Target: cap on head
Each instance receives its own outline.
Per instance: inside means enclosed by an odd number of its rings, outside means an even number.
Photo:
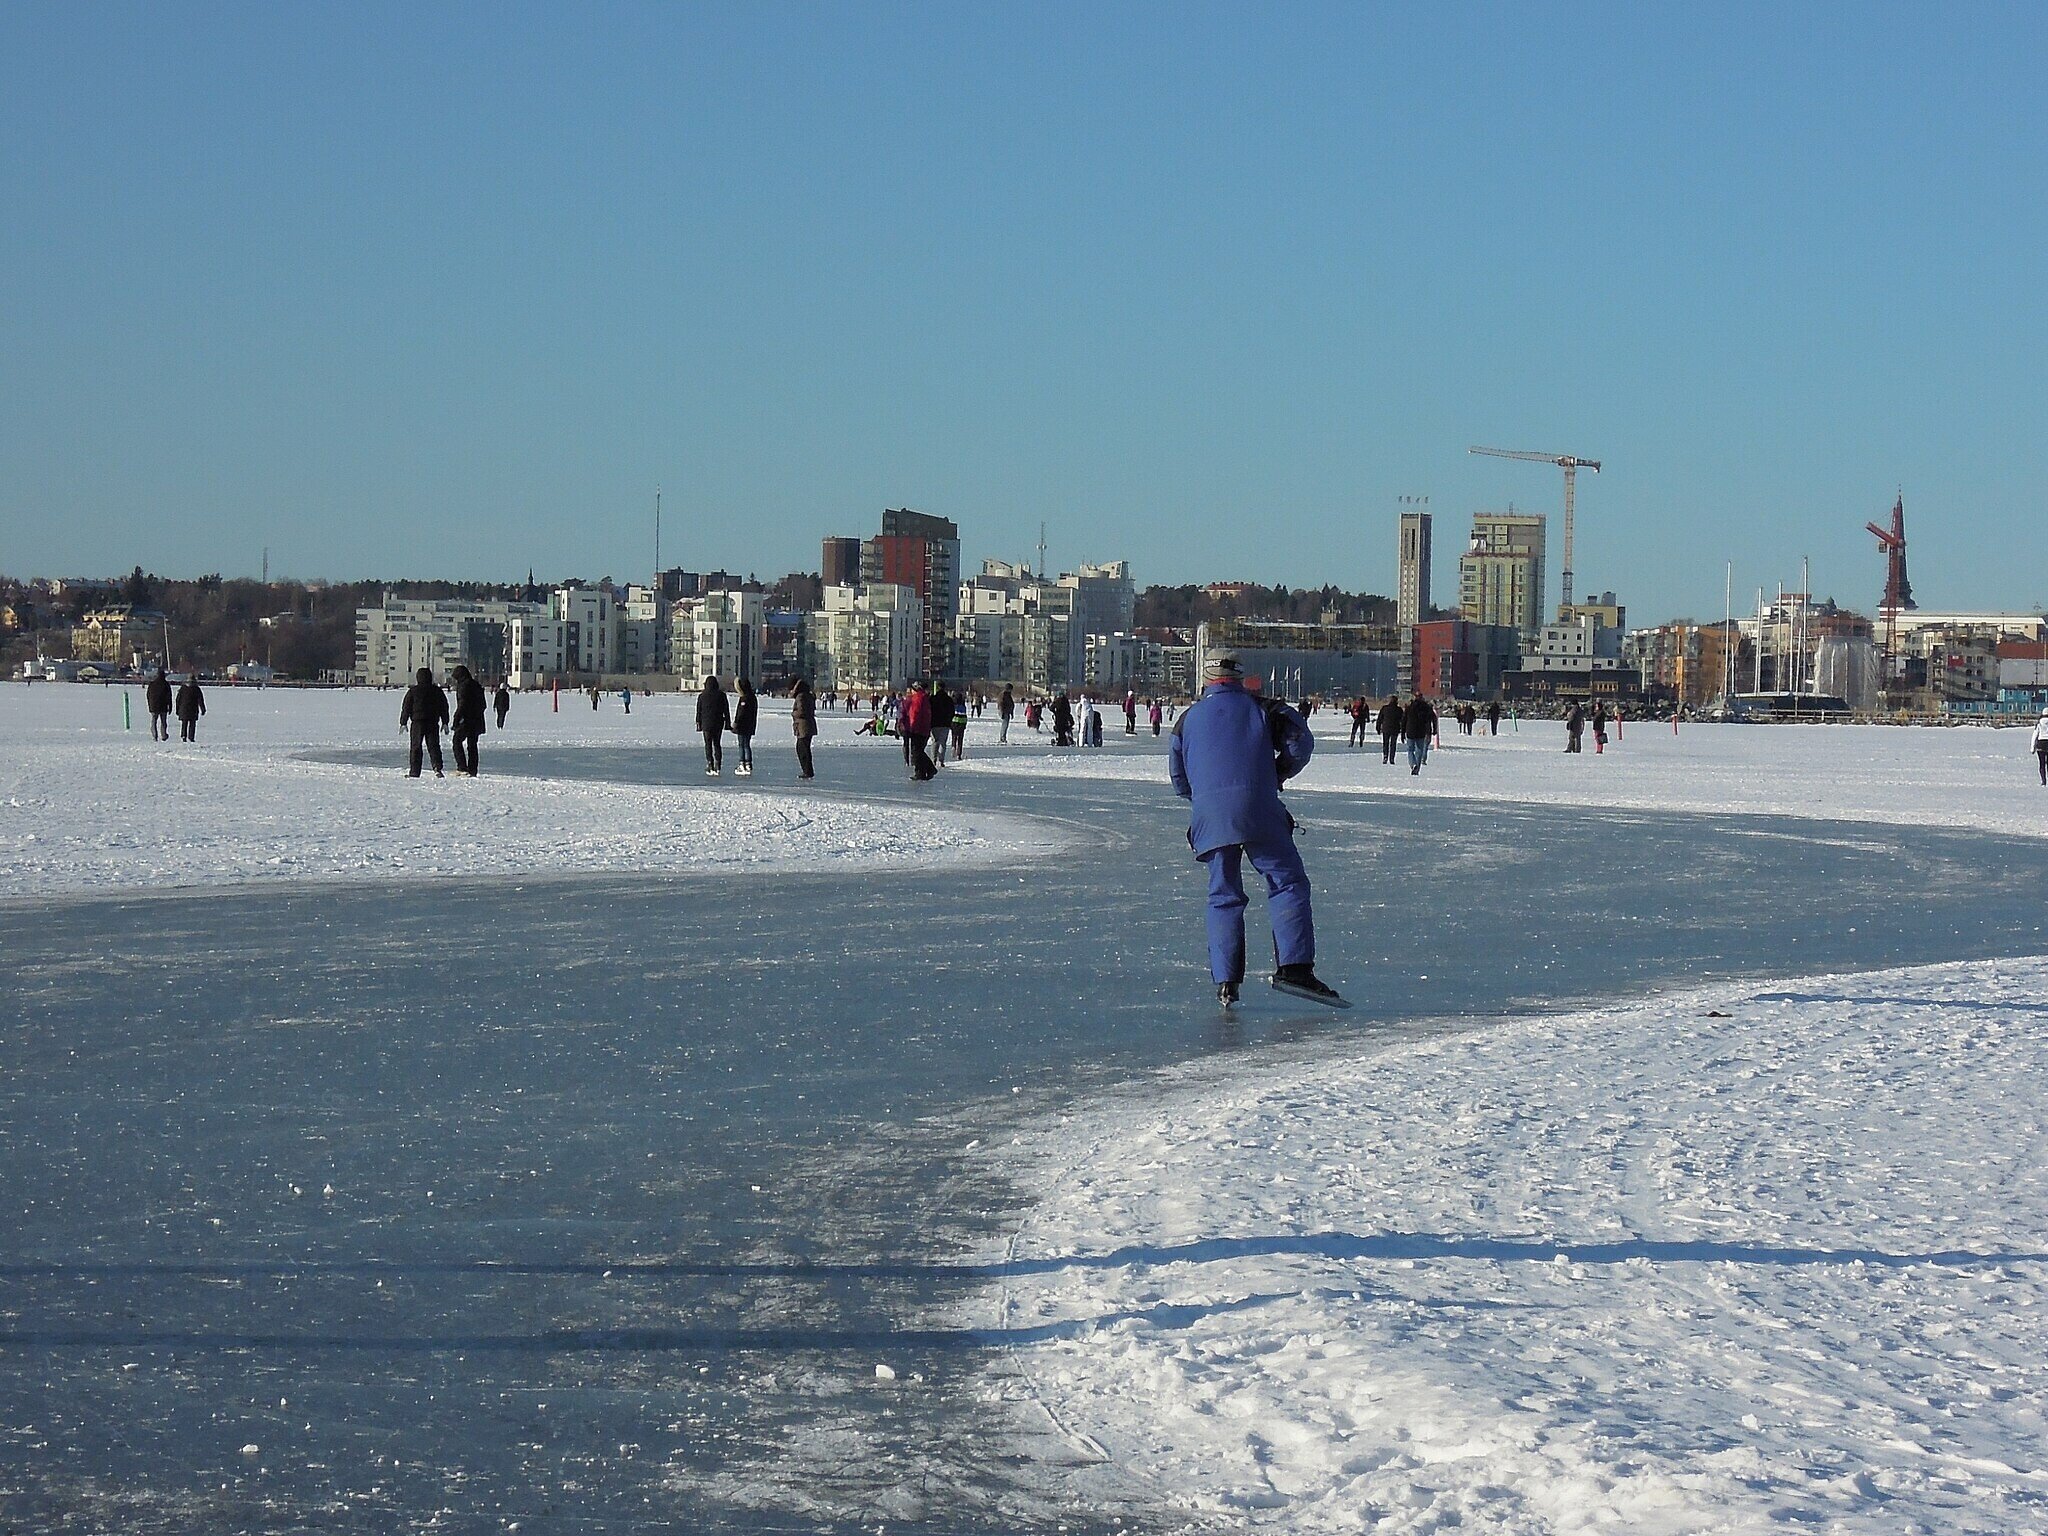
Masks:
[[[1236,654],[1228,651],[1213,653],[1207,658],[1204,669],[1205,678],[1212,680],[1240,680],[1243,675],[1240,661]]]

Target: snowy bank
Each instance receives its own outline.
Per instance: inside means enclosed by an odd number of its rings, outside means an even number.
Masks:
[[[2048,1071],[2048,961],[2024,959],[1714,988],[1600,1012],[1508,1022],[1487,1030],[1393,1041],[1373,1054],[1108,1101],[1013,1153],[1012,1168],[1034,1203],[970,1321],[1009,1332],[1022,1383],[991,1381],[1029,1423],[1054,1425],[1105,1480],[1139,1483],[1191,1522],[1292,1531],[1744,1531],[1803,1524],[1840,1532],[2048,1530],[2048,1186],[2039,1085]]]
[[[687,873],[692,871],[866,869],[1009,862],[1047,847],[1046,830],[1009,816],[856,802],[773,780],[794,778],[787,715],[764,712],[759,775],[743,793],[729,779],[706,787],[633,786],[493,776],[492,753],[501,746],[669,746],[701,763],[691,715],[695,696],[639,698],[630,717],[610,695],[598,712],[565,698],[559,715],[538,695],[518,697],[506,730],[484,736],[481,779],[404,777],[398,692],[210,688],[196,746],[150,741],[139,688],[131,690],[132,729],[122,729],[122,689],[56,684],[0,687],[0,899],[83,892],[133,892],[272,879],[307,880],[544,874]],[[306,750],[367,747],[388,751],[390,766],[378,769],[299,761]]]
[[[1958,828],[2037,837],[2048,836],[2048,792],[2039,784],[2027,729],[1686,725],[1674,736],[1668,722],[1629,722],[1604,754],[1566,755],[1559,721],[1503,723],[1501,737],[1463,736],[1450,727],[1420,776],[1381,763],[1378,739],[1360,750],[1347,746],[1348,721],[1318,714],[1318,753],[1289,793],[1373,794],[1626,810],[1799,817],[1833,821]],[[972,771],[1165,781],[1164,738],[1122,739],[1119,726],[1105,749],[972,754],[965,766]]]

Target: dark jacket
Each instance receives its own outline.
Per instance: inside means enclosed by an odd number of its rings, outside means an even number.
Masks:
[[[203,693],[196,680],[189,680],[178,689],[176,697],[176,712],[179,719],[185,722],[195,721],[206,712]]]
[[[485,730],[486,697],[483,687],[473,676],[456,682],[451,729],[458,734],[471,730],[480,734]]]
[[[1061,734],[1070,734],[1073,728],[1074,714],[1071,700],[1063,694],[1055,698],[1052,705],[1052,713],[1057,731]]]
[[[1580,707],[1574,705],[1567,716],[1566,721],[1568,733],[1575,736],[1583,732],[1585,724],[1585,715]]]
[[[933,690],[930,696],[932,730],[944,730],[950,727],[954,706],[952,697],[942,685]]]
[[[1438,715],[1427,699],[1417,695],[1406,707],[1403,724],[1406,739],[1428,741],[1437,731]]]
[[[731,728],[736,735],[749,738],[756,732],[758,721],[758,698],[754,694],[741,692],[736,695],[732,716]]]
[[[1404,729],[1404,714],[1402,708],[1396,700],[1390,698],[1381,708],[1377,714],[1375,723],[1376,733],[1382,736],[1399,737]]]
[[[1169,773],[1177,794],[1191,800],[1190,842],[1197,856],[1235,844],[1269,844],[1287,839],[1294,825],[1279,796],[1280,786],[1307,766],[1315,741],[1304,718],[1288,704],[1254,697],[1241,683],[1219,682],[1207,685],[1199,699],[1178,719],[1169,748]]]
[[[792,695],[791,716],[794,736],[800,740],[812,739],[817,735],[817,723],[815,699],[809,687],[800,684]]]
[[[449,719],[450,715],[448,700],[440,687],[430,682],[416,683],[408,687],[404,696],[399,724],[403,727],[409,725],[425,734],[436,734]]]
[[[727,698],[722,688],[714,684],[700,691],[696,706],[696,726],[701,733],[721,732],[727,728],[731,719]]]
[[[172,688],[166,677],[160,674],[147,683],[145,692],[146,708],[149,713],[159,715],[168,714],[172,707]]]
[[[1011,719],[1014,713],[1014,699],[1012,689],[1006,685],[1001,695],[998,705],[998,712],[1001,719],[1006,720]]]

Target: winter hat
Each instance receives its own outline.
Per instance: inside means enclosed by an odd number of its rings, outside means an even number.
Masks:
[[[1220,652],[1209,655],[1204,670],[1205,678],[1213,680],[1228,679],[1239,679],[1243,676],[1239,658],[1233,652]]]

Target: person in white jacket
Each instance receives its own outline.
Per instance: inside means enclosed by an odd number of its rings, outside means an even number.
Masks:
[[[1079,712],[1079,737],[1081,745],[1085,747],[1100,745],[1096,734],[1098,711],[1091,695],[1084,695]]]
[[[2048,788],[2048,706],[2044,706],[2043,712],[2033,734],[2032,743],[2035,752],[2043,786]]]

